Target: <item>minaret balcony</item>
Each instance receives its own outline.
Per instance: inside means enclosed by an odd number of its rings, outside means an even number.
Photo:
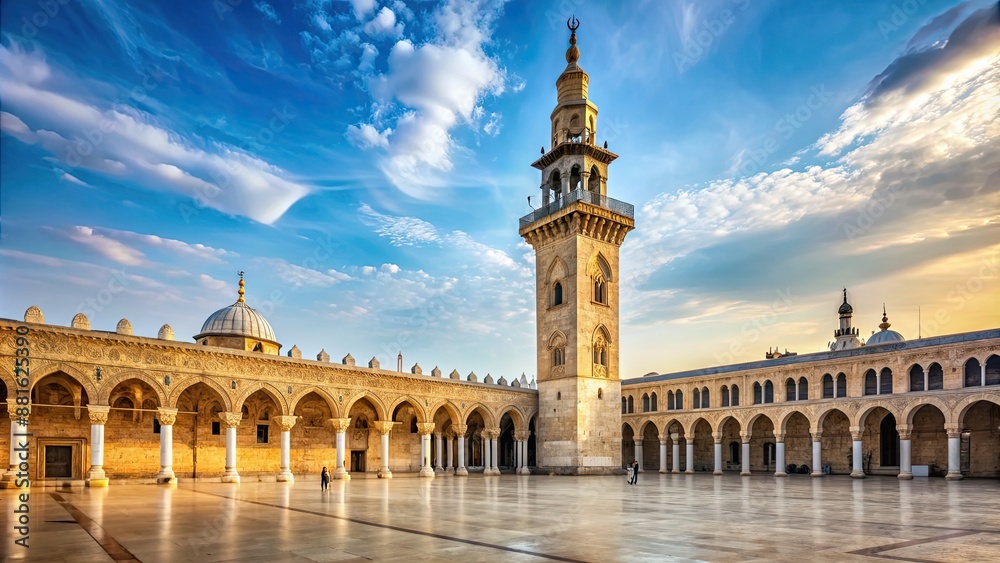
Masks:
[[[614,199],[586,189],[581,188],[566,194],[559,196],[547,204],[522,217],[518,223],[521,229],[537,221],[557,213],[579,202],[592,205],[624,217],[634,222],[634,205]]]

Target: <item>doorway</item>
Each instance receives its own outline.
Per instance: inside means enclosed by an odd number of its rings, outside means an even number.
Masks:
[[[350,470],[353,472],[366,472],[366,451],[362,450],[356,450],[351,452],[350,461]]]
[[[47,445],[45,448],[45,458],[44,475],[46,479],[55,478],[64,478],[69,479],[73,477],[72,470],[73,447],[68,445]]]

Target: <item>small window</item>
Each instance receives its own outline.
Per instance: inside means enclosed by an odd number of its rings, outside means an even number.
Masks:
[[[627,414],[627,399],[624,397],[622,397],[621,402],[621,413],[623,414]]]
[[[598,388],[598,399],[601,400],[603,399],[603,389]]]
[[[634,399],[631,395],[628,398],[628,413],[631,414],[635,412],[634,409]]]
[[[563,289],[561,283],[555,282],[553,289],[553,298],[552,305],[554,306],[559,305],[563,303]]]
[[[269,432],[269,425],[265,424],[257,424],[257,444],[264,444],[268,443]]]
[[[161,430],[161,425],[159,421],[155,418],[153,418],[153,433],[156,434],[160,434]]]
[[[561,392],[557,392],[557,400],[561,400]]]
[[[654,391],[650,397],[650,410],[654,412],[658,410],[658,406],[657,395]]]
[[[564,365],[565,359],[564,355],[565,353],[563,348],[555,348],[553,351],[553,365],[556,366]]]
[[[738,385],[732,385],[731,390],[731,406],[735,407],[740,406],[740,398],[739,389]]]
[[[221,422],[219,421],[213,421],[212,424],[212,429],[211,434],[214,435],[220,435],[221,433]]]
[[[599,276],[594,279],[594,301],[603,304],[607,304],[607,289],[603,277]]]

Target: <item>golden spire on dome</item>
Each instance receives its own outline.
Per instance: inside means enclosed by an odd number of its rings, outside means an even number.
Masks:
[[[571,31],[571,36],[569,40],[571,46],[567,49],[566,56],[567,63],[571,65],[575,64],[580,59],[580,51],[576,44],[577,41],[575,33],[581,22],[573,16],[567,20],[567,26]]]
[[[888,321],[886,311],[885,304],[883,304],[883,312],[882,323],[878,326],[883,331],[888,329],[892,325]]]
[[[245,299],[244,297],[245,291],[244,272],[239,270],[238,275],[240,276],[238,294],[238,298],[237,303],[245,303]]]

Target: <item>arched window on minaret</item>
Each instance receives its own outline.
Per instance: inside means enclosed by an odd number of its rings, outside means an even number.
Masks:
[[[563,290],[561,282],[556,282],[553,287],[553,294],[552,305],[554,306],[563,304]]]
[[[590,175],[588,181],[587,190],[591,192],[596,194],[600,194],[600,174],[596,166],[591,167]]]
[[[551,350],[552,356],[552,363],[553,367],[563,366],[565,363],[565,355],[566,339],[562,332],[557,330],[550,336],[548,348]]]
[[[582,179],[581,170],[579,165],[575,165],[571,168],[570,177],[570,183],[569,190],[572,192],[582,188]]]
[[[601,254],[599,253],[594,255],[588,267],[588,272],[592,279],[593,292],[592,299],[595,303],[609,304],[609,293],[607,284],[612,281],[610,266]]]
[[[549,187],[552,193],[553,200],[559,200],[562,194],[561,185],[561,175],[559,170],[554,170],[550,176]]]

